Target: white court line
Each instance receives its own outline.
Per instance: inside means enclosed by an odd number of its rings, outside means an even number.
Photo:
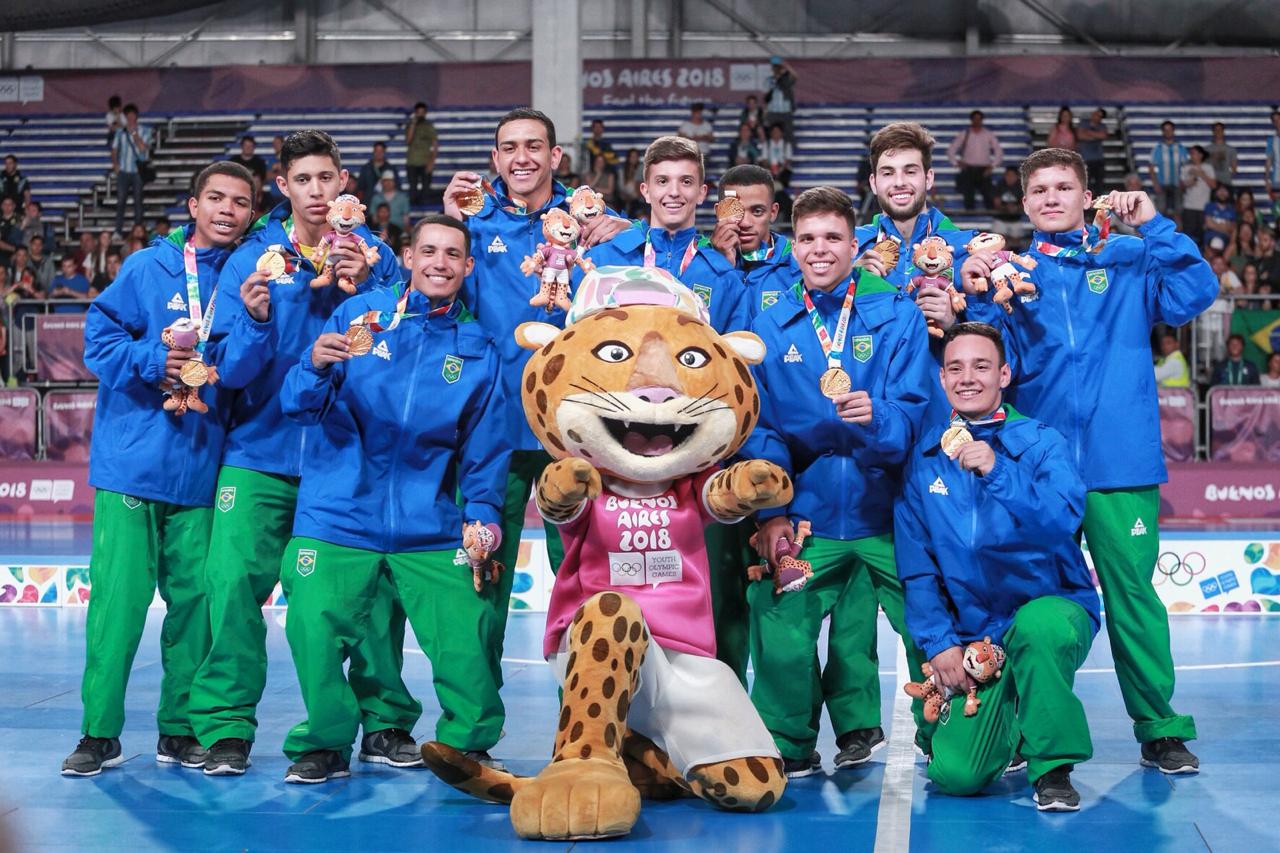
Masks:
[[[877,819],[875,849],[876,853],[886,853],[910,850],[910,830],[915,761],[913,746],[915,728],[911,709],[912,699],[899,687],[910,680],[904,646],[898,642],[896,661],[896,687],[891,726]]]

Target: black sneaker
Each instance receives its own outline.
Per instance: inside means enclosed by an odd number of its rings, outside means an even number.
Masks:
[[[288,783],[317,784],[332,779],[350,777],[348,762],[336,750],[316,750],[305,754],[288,768],[284,781]]]
[[[1080,796],[1070,781],[1071,765],[1063,765],[1047,772],[1035,781],[1033,798],[1039,811],[1078,811],[1080,807]]]
[[[388,765],[396,768],[423,767],[423,761],[418,745],[409,732],[402,729],[392,728],[364,734],[358,756],[361,761]]]
[[[1165,737],[1141,745],[1141,766],[1154,767],[1166,774],[1197,773],[1199,769],[1199,759],[1187,749],[1182,739],[1171,737]]]
[[[840,769],[859,765],[869,761],[873,753],[885,746],[884,730],[878,726],[873,728],[853,730],[837,737],[836,742],[839,750],[834,760],[834,767]]]
[[[1006,775],[1016,773],[1026,769],[1028,763],[1026,759],[1021,753],[1020,747],[1014,754],[1008,766],[1003,773]]]
[[[125,761],[118,738],[99,738],[83,736],[76,748],[63,762],[61,768],[62,775],[71,776],[97,776],[103,769],[118,766]]]
[[[471,759],[490,769],[501,772],[506,772],[506,766],[501,760],[495,759],[485,750],[470,750],[463,753],[466,757]]]
[[[157,744],[156,761],[162,764],[180,764],[186,768],[204,768],[207,752],[193,736],[187,735],[176,736],[170,735],[160,735]]]
[[[800,778],[820,773],[822,769],[820,754],[815,750],[808,758],[790,759],[784,758],[783,765],[784,773],[787,778]]]
[[[252,763],[249,756],[253,742],[236,738],[223,738],[214,743],[208,751],[204,764],[204,774],[212,776],[243,775]]]

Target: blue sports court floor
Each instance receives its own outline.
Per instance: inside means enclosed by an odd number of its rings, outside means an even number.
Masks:
[[[1176,705],[1196,717],[1201,739],[1194,744],[1205,769],[1197,776],[1168,777],[1141,767],[1113,673],[1105,636],[1100,634],[1076,683],[1093,724],[1095,757],[1073,774],[1084,801],[1080,814],[1037,813],[1024,774],[1009,776],[981,798],[957,799],[931,794],[921,761],[910,750],[911,723],[894,727],[896,638],[883,621],[880,646],[884,718],[890,744],[861,769],[830,773],[835,741],[828,728],[819,744],[829,774],[793,781],[779,805],[762,815],[725,814],[695,800],[647,804],[633,834],[602,849],[725,850],[957,850],[1160,850],[1263,851],[1280,849],[1280,819],[1276,811],[1276,758],[1280,751],[1280,618],[1238,615],[1173,618],[1173,646],[1179,667]],[[176,850],[503,849],[517,845],[504,808],[469,800],[423,771],[401,771],[353,762],[353,777],[314,787],[283,784],[287,761],[278,751],[284,732],[303,714],[279,614],[271,613],[269,643],[271,666],[253,765],[246,777],[215,777],[155,763],[154,710],[158,695],[160,611],[153,609],[129,686],[124,765],[90,779],[60,777],[59,764],[78,739],[85,610],[2,607],[0,611],[0,820],[17,850],[78,849]],[[543,617],[525,613],[511,618],[506,653],[507,736],[494,751],[520,773],[536,773],[550,753],[557,702],[555,684],[538,654]],[[406,681],[427,708],[414,736],[430,738],[436,712],[428,662],[412,647],[406,661]]]

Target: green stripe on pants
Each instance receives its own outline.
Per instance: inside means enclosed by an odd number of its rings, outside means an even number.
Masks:
[[[496,682],[485,677],[489,649],[496,638],[492,588],[483,596],[474,592],[470,568],[454,565],[455,550],[386,555],[296,536],[288,545],[280,572],[290,602],[286,630],[308,718],[290,731],[283,749],[292,760],[311,750],[330,749],[349,755],[361,718],[356,696],[343,671],[344,661],[360,643],[373,619],[379,590],[391,584],[398,592],[416,636],[430,658],[442,715],[436,726],[436,738],[461,750],[487,749],[497,742],[505,718]]]
[[[800,556],[812,564],[814,575],[803,590],[775,595],[770,581],[755,583],[749,593],[751,624],[751,656],[756,673],[751,697],[785,758],[807,758],[817,741],[820,706],[825,702],[837,735],[881,724],[880,692],[876,643],[876,607],[877,597],[894,629],[905,639],[912,680],[919,680],[923,657],[904,630],[902,589],[893,559],[892,536],[888,534],[847,541],[811,537]],[[820,677],[802,678],[800,673],[814,673],[817,643],[824,616],[831,615],[827,666]],[[919,737],[927,739],[929,726],[924,722],[919,701],[912,703]]]
[[[1020,733],[1023,740],[1022,753],[1028,762],[1028,779],[1033,782],[1056,767],[1084,762],[1092,756],[1092,742],[1083,706],[1073,690],[1074,675],[1085,660],[1093,639],[1093,625],[1086,611],[1076,603],[1056,595],[1035,599],[1020,607],[1003,641],[1007,657],[1001,680],[977,691],[981,703],[975,716],[963,716],[964,694],[951,699],[948,719],[938,724],[932,738],[932,757],[926,773],[943,793],[964,796],[976,794],[1003,775],[1018,745]]]
[[[1083,530],[1101,588],[1109,642],[1125,707],[1133,722],[1135,738],[1144,743],[1168,736],[1188,740],[1197,737],[1193,717],[1175,713],[1171,704],[1175,682],[1167,611],[1151,583],[1159,550],[1158,515],[1159,487],[1087,492]]]
[[[103,738],[119,737],[124,724],[124,699],[129,676],[157,585],[167,608],[161,634],[162,682],[157,718],[158,733],[165,735],[191,735],[187,709],[191,680],[209,645],[207,605],[203,593],[203,554],[207,546],[211,519],[208,507],[185,507],[163,502],[144,500],[100,489],[95,496],[90,580],[92,585],[86,628],[86,661],[82,684],[83,734]]]
[[[210,648],[198,671],[191,692],[191,723],[200,742],[207,747],[224,737],[255,741],[257,725],[256,710],[265,689],[267,669],[266,624],[261,610],[280,576],[281,561],[291,536],[298,489],[297,479],[224,465],[219,474],[210,544],[205,573],[212,636]],[[421,713],[421,705],[408,692],[399,677],[403,662],[405,618],[388,580],[386,591],[374,599],[379,617],[370,621],[368,637],[353,651],[350,678],[360,706],[366,733],[387,728],[413,729]]]

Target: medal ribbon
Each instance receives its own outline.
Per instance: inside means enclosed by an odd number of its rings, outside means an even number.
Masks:
[[[210,333],[216,305],[217,290],[215,286],[206,311],[202,309],[195,248],[193,243],[190,239],[183,244],[184,270],[190,320],[199,327],[196,353],[203,353]]]
[[[820,344],[826,356],[830,368],[840,367],[840,356],[844,349],[851,317],[851,311],[856,291],[856,282],[851,279],[838,317],[834,340],[828,331],[807,290],[797,282],[803,301]]]
[[[755,263],[769,260],[774,254],[776,250],[780,258],[785,257],[790,248],[790,242],[786,237],[778,236],[768,248],[762,247],[751,252],[744,253],[743,258],[744,262]]]
[[[394,330],[402,320],[413,315],[405,312],[411,290],[410,286],[406,284],[403,292],[399,297],[392,312],[378,311],[370,311],[360,315],[352,320],[349,325],[354,326],[366,325],[372,333]],[[448,306],[443,306],[430,312],[429,316],[434,316],[445,311],[452,305],[452,300]]]
[[[293,215],[291,214],[284,223],[284,230],[286,231],[287,237],[294,250],[295,254],[301,257],[305,257],[301,250],[301,245],[297,237]]]
[[[698,237],[696,233],[684,252],[682,260],[680,264],[678,278],[683,276],[696,253],[698,241]],[[643,265],[647,268],[656,268],[656,253],[651,244],[649,232],[646,232],[644,248],[644,258]]]
[[[1007,414],[1002,406],[996,409],[992,414],[984,418],[973,420],[967,420],[962,416],[957,413],[955,409],[951,409],[950,422],[951,426],[982,426],[994,424],[1002,422],[1007,419]]]

